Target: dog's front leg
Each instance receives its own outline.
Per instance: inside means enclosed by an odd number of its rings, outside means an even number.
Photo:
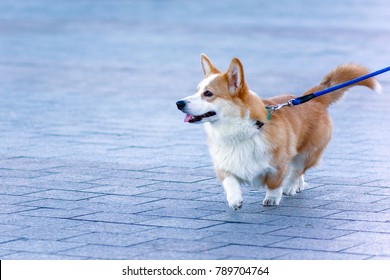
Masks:
[[[266,187],[267,185],[266,195],[263,201],[263,205],[266,206],[278,206],[282,198],[283,192],[283,187],[282,183],[285,175],[286,175],[286,171],[279,170],[276,174],[274,174],[266,176],[265,181]]]
[[[283,192],[283,188],[281,187],[279,187],[275,189],[271,189],[267,187],[266,194],[266,195],[263,201],[263,205],[266,206],[278,206],[282,198]]]
[[[241,208],[243,200],[242,195],[241,186],[239,180],[232,175],[230,175],[224,178],[222,183],[225,191],[227,200],[230,208],[236,210],[240,208]]]

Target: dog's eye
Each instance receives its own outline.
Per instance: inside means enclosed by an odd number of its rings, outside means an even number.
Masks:
[[[213,95],[213,93],[209,91],[206,91],[202,94],[206,97],[212,97]]]

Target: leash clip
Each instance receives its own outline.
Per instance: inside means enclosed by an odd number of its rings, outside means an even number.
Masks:
[[[270,106],[271,111],[274,112],[286,106],[293,107],[294,105],[292,101],[293,100],[291,100],[287,101],[287,102],[272,106]]]
[[[294,105],[292,101],[293,100],[290,100],[284,103],[270,106],[268,106],[266,108],[268,113],[267,116],[267,120],[270,120],[271,118],[272,113],[286,106],[293,107]]]

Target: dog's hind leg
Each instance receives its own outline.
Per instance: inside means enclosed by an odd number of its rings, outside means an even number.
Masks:
[[[283,194],[288,195],[294,195],[299,192],[303,190],[307,185],[304,180],[304,176],[305,158],[301,155],[297,155],[290,164],[288,174],[285,179],[283,183]]]
[[[290,196],[294,195],[302,191],[306,188],[308,184],[304,181],[304,175],[300,173],[296,173],[293,175],[291,175],[283,186],[283,194]]]
[[[297,187],[297,192],[300,192],[307,188],[308,184],[306,183],[304,179],[304,175],[302,174],[299,178],[298,184]]]

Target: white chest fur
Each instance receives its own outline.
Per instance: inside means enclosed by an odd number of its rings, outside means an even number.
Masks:
[[[211,124],[207,123],[205,127],[209,138],[209,149],[216,169],[222,170],[228,172],[244,181],[251,183],[257,177],[263,174],[271,168],[270,159],[270,152],[269,145],[265,139],[264,135],[251,123],[244,121],[243,122],[220,125]]]

